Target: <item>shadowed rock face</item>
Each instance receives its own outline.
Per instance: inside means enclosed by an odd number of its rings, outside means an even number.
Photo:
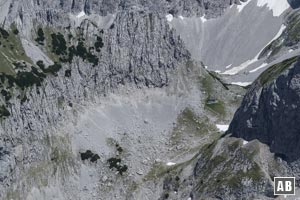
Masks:
[[[286,160],[290,162],[300,159],[300,125],[299,127],[300,119],[300,66],[299,59],[294,59],[278,65],[273,69],[287,69],[274,80],[267,80],[266,76],[274,78],[274,76],[269,76],[266,71],[253,85],[245,97],[241,106],[236,113],[228,131],[230,133],[235,137],[241,137],[247,140],[257,139],[269,145],[272,152],[274,152]]]
[[[300,7],[300,1],[298,0],[288,0],[289,3],[293,9],[296,9]]]

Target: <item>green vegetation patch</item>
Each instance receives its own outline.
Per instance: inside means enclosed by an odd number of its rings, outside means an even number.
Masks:
[[[296,56],[283,61],[283,62],[276,64],[270,67],[261,74],[258,78],[259,83],[263,86],[272,81],[276,79],[280,74],[291,66],[291,65],[299,60],[299,57]]]
[[[171,137],[171,142],[175,145],[181,142],[182,140],[182,135],[185,134],[189,134],[195,136],[201,136],[205,134],[209,134],[217,131],[214,125],[212,125],[207,117],[198,117],[191,109],[187,108],[178,116],[176,126],[173,131],[173,133]]]
[[[243,148],[242,144],[240,139],[224,138],[223,142],[217,145],[217,143],[215,142],[202,148],[201,155],[196,167],[196,174],[198,182],[196,186],[196,191],[200,192],[207,189],[211,192],[216,189],[221,189],[228,188],[235,189],[244,187],[243,183],[245,180],[249,180],[253,181],[253,185],[259,185],[263,180],[265,176],[259,165],[255,160],[255,156],[260,152],[256,148],[255,150]],[[219,145],[223,146],[222,147],[222,151],[215,149],[220,148]],[[207,178],[209,176],[212,181],[208,181]]]
[[[5,117],[6,117],[10,116],[10,112],[7,110],[6,106],[2,105],[1,107],[0,105],[0,118]]]
[[[288,18],[288,22],[286,32],[287,30],[287,36],[286,41],[288,46],[295,44],[299,42],[300,42],[300,15],[298,13],[294,13]]]
[[[45,28],[45,32],[41,27],[38,32],[38,36],[36,40],[40,45],[40,43],[44,44],[44,39],[48,46],[46,48],[51,58],[57,62],[67,63],[67,62],[71,63],[76,55],[81,58],[85,61],[87,61],[95,66],[99,64],[99,59],[94,52],[94,48],[98,53],[104,45],[103,41],[101,37],[97,35],[95,39],[96,40],[94,46],[88,47],[84,41],[82,30],[78,29],[80,32],[78,37],[73,37],[72,33],[68,33],[68,42],[64,37],[63,33],[56,31],[52,30],[49,28]]]
[[[98,154],[92,153],[92,151],[90,150],[85,151],[87,152],[81,153],[80,154],[82,161],[87,160],[89,160],[91,162],[97,162],[97,160],[101,158],[100,157]]]
[[[210,75],[206,75],[205,77],[201,78],[201,84],[204,91],[206,92],[208,96],[211,96],[213,92],[213,88],[214,80]]]
[[[37,38],[35,40],[38,44],[43,45],[44,45],[45,40],[45,36],[44,32],[42,28],[39,28],[37,32]]]
[[[165,164],[161,163],[156,163],[158,164],[154,164],[151,169],[145,177],[144,179],[145,181],[150,180],[156,179],[163,176],[164,175],[168,172],[168,168]]]
[[[34,85],[39,86],[41,86],[41,84],[46,77],[46,73],[56,74],[62,66],[56,63],[55,64],[48,67],[49,68],[44,68],[42,62],[38,62],[38,66],[42,67],[42,71],[39,71],[36,67],[32,66],[30,71],[19,71],[14,75],[0,74],[0,80],[2,83],[2,85],[8,85],[8,87],[12,87],[17,86],[23,90]],[[25,63],[25,67],[19,64],[15,64],[18,65],[20,69],[21,68],[28,68]]]
[[[1,36],[5,39],[8,39],[9,35],[9,33],[4,29],[0,27],[0,32]]]
[[[21,61],[24,61],[28,63],[32,63],[31,59],[27,57],[27,56],[23,48],[22,43],[18,35],[17,33],[16,35],[16,30],[15,26],[12,25],[12,30],[8,31],[2,28],[0,30],[0,72],[13,75],[15,74],[14,67],[14,63]]]
[[[66,41],[64,37],[61,33],[53,33],[51,34],[52,44],[52,52],[56,54],[57,55],[67,55],[67,46]]]
[[[94,46],[97,52],[100,52],[101,51],[101,47],[102,49],[104,45],[102,38],[99,36],[96,37],[96,41],[94,45]]]
[[[215,100],[215,102],[209,102],[209,100],[207,99],[205,104],[205,108],[211,111],[216,114],[223,116],[225,116],[226,115],[225,106],[223,101]]]
[[[226,115],[226,111],[224,102],[216,98],[218,97],[215,97],[219,95],[217,93],[214,89],[215,81],[217,81],[227,90],[229,89],[226,84],[223,83],[219,77],[215,74],[211,72],[209,74],[202,78],[200,79],[202,87],[205,92],[207,97],[205,101],[205,108],[217,115],[219,115],[222,117]]]
[[[114,169],[118,171],[120,175],[124,175],[122,174],[124,173],[128,170],[128,166],[124,164],[120,163],[123,161],[119,158],[111,157],[113,158],[108,159],[107,161],[109,165],[110,170],[111,169]]]

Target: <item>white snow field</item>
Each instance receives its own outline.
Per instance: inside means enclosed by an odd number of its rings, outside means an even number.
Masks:
[[[208,66],[208,70],[215,71],[221,71],[222,74],[227,75],[228,82],[251,82],[256,79],[266,65],[261,65],[266,61],[258,59],[260,54],[266,46],[276,39],[281,36],[286,27],[283,23],[283,14],[290,6],[286,0],[250,0],[246,2],[241,2],[241,5],[233,5],[229,7],[221,17],[214,19],[206,19],[205,16],[199,17],[175,17],[169,20],[170,25],[174,28],[184,41],[193,58],[204,63],[204,65]]]
[[[287,0],[257,0],[257,6],[262,7],[266,6],[267,7],[271,10],[272,10],[274,16],[279,16],[290,7],[289,2],[288,4]]]

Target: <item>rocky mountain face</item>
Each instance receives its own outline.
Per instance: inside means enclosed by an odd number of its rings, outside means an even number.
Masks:
[[[228,133],[232,133],[232,136],[241,137],[248,141],[250,140],[257,139],[270,146],[271,151],[282,157],[285,160],[291,162],[299,159],[299,128],[297,124],[299,123],[299,72],[299,59],[297,56],[276,65],[264,72],[251,87],[245,97],[241,106],[236,113],[228,131]]]
[[[2,25],[1,32],[1,91],[1,124],[0,161],[1,199],[34,199],[53,199],[48,193],[53,186],[53,181],[57,181],[67,190],[75,185],[67,183],[71,174],[77,174],[81,168],[76,163],[78,152],[73,155],[70,135],[59,129],[74,118],[73,115],[79,115],[80,107],[89,102],[97,102],[97,98],[104,96],[118,88],[128,84],[138,88],[144,87],[149,88],[167,86],[171,79],[177,80],[171,73],[180,66],[185,66],[190,59],[190,54],[185,48],[182,41],[168,25],[165,16],[168,12],[197,15],[205,14],[213,16],[220,15],[232,2],[179,1],[175,2],[161,1],[71,1],[18,1],[4,0],[0,2],[1,15],[0,20]],[[46,188],[46,196],[38,192],[37,187]],[[69,196],[74,199],[78,198],[78,193],[70,191]],[[63,195],[59,195],[57,199],[64,199]],[[56,195],[60,192],[50,192],[50,194]],[[50,179],[52,173],[57,178]],[[89,199],[94,197],[85,197]]]
[[[295,0],[289,0],[290,5],[295,9],[299,8],[300,6],[300,5],[299,1]]]

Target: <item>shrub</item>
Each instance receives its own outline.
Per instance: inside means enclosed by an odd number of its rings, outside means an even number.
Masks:
[[[42,28],[39,28],[37,34],[37,38],[35,40],[38,44],[43,45],[44,45],[44,42],[45,38],[44,33]]]
[[[58,34],[53,33],[52,35],[51,33],[52,43],[52,52],[56,54],[57,55],[67,55],[67,47],[66,42],[64,36],[60,33],[56,33]]]
[[[42,69],[44,73],[50,73],[54,75],[56,75],[58,71],[62,68],[61,64],[60,64],[56,62],[52,65],[48,66],[48,68],[46,68]]]
[[[111,158],[107,161],[109,164],[109,168],[112,169],[114,168],[115,169],[121,174],[119,175],[124,175],[122,174],[128,170],[128,166],[126,165],[122,165],[121,163],[121,159],[119,158]]]
[[[16,27],[15,30],[14,28],[12,32],[16,35],[20,34],[19,33],[19,31]]]
[[[100,156],[97,154],[92,153],[92,151],[90,150],[88,150],[84,153],[80,153],[81,157],[82,162],[83,161],[86,160],[90,160],[92,162],[96,162],[99,158],[100,160]]]
[[[94,45],[97,52],[100,52],[102,47],[104,46],[104,44],[102,38],[99,36],[97,36],[97,40]]]
[[[69,69],[65,71],[65,77],[71,77],[71,70]]]
[[[3,105],[1,106],[0,107],[0,117],[6,117],[10,116],[10,113],[4,105]]]
[[[42,60],[38,60],[40,61],[37,61],[36,65],[37,63],[37,67],[38,65],[43,71],[45,69],[45,65]]]
[[[4,29],[0,27],[0,32],[4,39],[7,39],[9,37],[9,33]]]

